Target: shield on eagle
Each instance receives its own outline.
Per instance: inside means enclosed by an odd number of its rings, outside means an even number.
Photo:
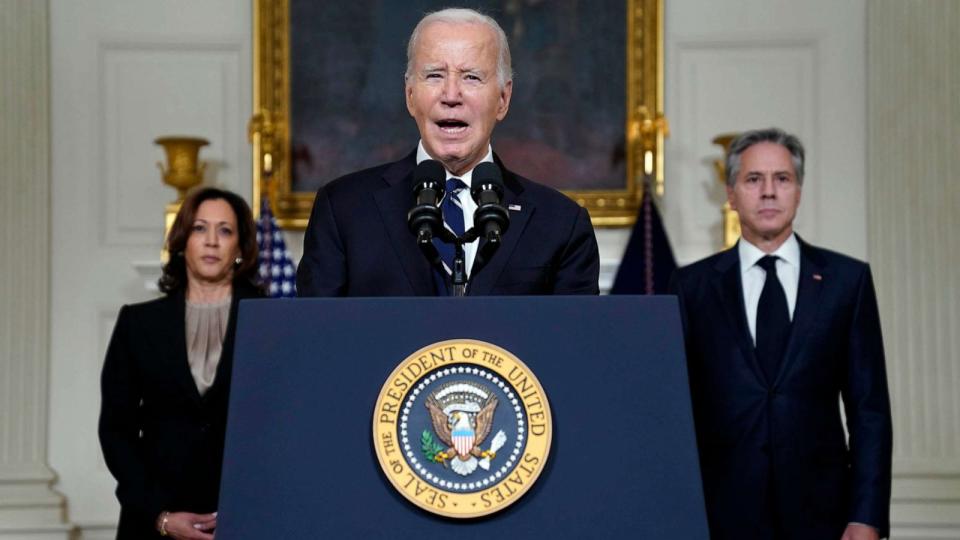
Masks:
[[[453,415],[454,424],[452,432],[452,441],[458,455],[463,459],[468,459],[474,446],[475,436],[475,431],[472,425],[468,414],[457,411]]]
[[[428,458],[450,465],[455,472],[465,476],[475,471],[482,458],[486,460],[482,466],[486,470],[490,459],[505,441],[497,439],[497,448],[490,448],[486,452],[480,447],[488,437],[492,428],[493,418],[498,402],[491,390],[483,385],[466,381],[456,381],[442,385],[425,400],[425,406],[429,410],[432,426],[437,438],[446,446],[439,449]]]

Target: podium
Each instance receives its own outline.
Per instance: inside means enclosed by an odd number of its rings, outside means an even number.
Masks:
[[[246,300],[240,303],[217,531],[217,538],[458,538],[585,538],[704,539],[708,538],[678,308],[676,297],[511,297]],[[429,345],[452,339],[478,340],[503,348],[522,360],[538,378],[549,400],[553,429],[549,455],[538,479],[518,501],[491,515],[464,520],[439,516],[413,505],[389,482],[376,457],[372,432],[375,405],[390,374],[409,355]]]

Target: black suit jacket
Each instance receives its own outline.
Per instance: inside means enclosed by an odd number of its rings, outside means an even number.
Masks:
[[[185,299],[183,290],[149,302],[125,306],[121,309],[107,352],[101,379],[102,396],[99,435],[106,464],[118,483],[116,493],[122,507],[117,538],[146,538],[159,537],[154,528],[156,517],[163,511],[214,512],[217,507],[232,362],[237,306],[240,299],[260,296],[258,289],[237,283],[234,287],[229,321],[213,386],[201,398],[188,365],[185,323]]]
[[[768,384],[757,362],[745,315],[738,251],[735,247],[678,270],[672,288],[678,294],[685,328],[688,366],[709,525],[713,539],[809,538],[839,539],[848,521],[876,526],[883,536],[888,534],[891,475],[892,428],[880,325],[872,278],[868,265],[845,256],[801,243],[800,279],[790,339],[777,377]],[[847,444],[840,413],[841,396],[850,436]]]
[[[317,193],[304,240],[304,254],[297,271],[298,296],[430,296],[435,294],[433,270],[419,250],[407,225],[407,213],[413,204],[413,172],[416,165],[415,151],[402,160],[344,176],[321,188]],[[511,223],[500,248],[485,267],[472,273],[467,295],[580,294],[597,294],[599,267],[598,248],[588,213],[559,192],[511,173],[497,160],[504,174],[505,193],[503,204],[520,208],[510,211]]]

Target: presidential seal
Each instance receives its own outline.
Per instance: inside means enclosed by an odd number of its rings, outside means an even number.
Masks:
[[[380,465],[393,486],[411,502],[432,513],[455,518],[479,517],[502,510],[520,498],[537,480],[546,463],[552,438],[552,422],[547,398],[538,380],[526,365],[509,352],[492,344],[474,340],[459,339],[441,342],[423,348],[402,361],[383,385],[376,404],[373,421],[373,442]]]

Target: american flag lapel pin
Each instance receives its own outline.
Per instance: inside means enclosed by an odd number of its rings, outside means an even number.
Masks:
[[[508,210],[515,211],[521,211],[521,206],[516,204],[509,204],[508,206]]]

